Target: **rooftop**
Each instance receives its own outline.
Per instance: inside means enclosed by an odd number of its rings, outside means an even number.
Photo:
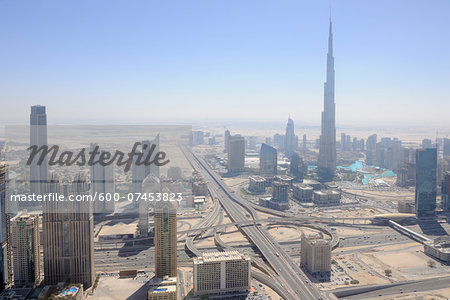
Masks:
[[[194,264],[199,264],[211,262],[217,262],[235,260],[249,260],[249,257],[246,256],[242,254],[237,251],[224,251],[222,252],[206,252],[200,257],[195,257],[194,260]]]

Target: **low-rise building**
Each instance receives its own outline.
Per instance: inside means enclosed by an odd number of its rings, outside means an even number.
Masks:
[[[83,285],[79,284],[67,284],[62,282],[55,285],[51,285],[45,286],[41,292],[38,297],[39,300],[49,299],[53,299],[58,300],[56,299],[73,300],[79,300],[83,299]]]
[[[196,196],[204,196],[208,195],[208,193],[207,182],[203,180],[197,180],[193,182],[192,191],[192,193]]]
[[[273,177],[273,181],[276,181],[284,183],[289,185],[289,187],[291,187],[293,183],[294,179],[293,177],[286,175],[277,175]]]
[[[415,213],[414,201],[403,200],[399,200],[398,203],[398,212],[400,213],[404,213],[411,214]]]
[[[342,194],[338,191],[334,190],[322,190],[318,191],[314,191],[313,196],[313,202],[317,205],[322,207],[323,206],[335,206],[340,205],[341,195]]]
[[[170,277],[166,276],[163,278],[152,278],[149,283],[148,295],[147,300],[177,300],[177,277]]]
[[[193,263],[193,267],[194,295],[201,295],[226,294],[232,294],[242,292],[250,292],[251,280],[250,274],[251,266],[251,261],[249,257],[240,253],[237,251],[226,251],[224,252],[211,252],[205,253],[200,257],[195,257]]]
[[[450,237],[448,236],[437,237],[436,239],[424,242],[424,251],[425,253],[434,257],[441,261],[446,263],[450,263]]]
[[[265,193],[266,181],[263,177],[259,176],[250,176],[249,179],[249,191],[255,193]]]
[[[298,184],[294,184],[293,189],[293,197],[296,199],[301,202],[312,202],[313,198],[313,189],[312,187],[308,185]]]

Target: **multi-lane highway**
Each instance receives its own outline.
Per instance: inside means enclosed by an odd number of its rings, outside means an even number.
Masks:
[[[260,252],[268,263],[274,269],[276,277],[273,279],[279,282],[284,291],[282,296],[287,299],[321,299],[324,297],[310,282],[307,277],[299,267],[291,259],[275,240],[263,229],[259,225],[255,224],[252,226],[241,227],[241,230]],[[237,222],[243,222],[247,220],[257,219],[256,212],[242,199],[231,191],[223,182],[221,177],[206,164],[202,159],[197,157],[187,149],[182,149],[185,155],[195,169],[200,172],[208,183],[208,187],[211,193],[216,196],[232,221]]]

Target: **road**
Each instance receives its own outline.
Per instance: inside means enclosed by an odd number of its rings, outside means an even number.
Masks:
[[[273,268],[277,276],[273,279],[280,283],[280,284],[285,291],[282,296],[287,299],[300,299],[304,300],[309,299],[321,299],[324,297],[310,282],[307,277],[299,267],[291,259],[275,240],[264,230],[256,224],[252,226],[241,227],[242,231],[261,253],[269,264]],[[182,149],[187,158],[195,169],[200,172],[208,183],[208,187],[211,193],[216,196],[232,221],[237,222],[241,222],[248,220],[256,219],[256,212],[242,199],[234,194],[224,183],[221,177],[206,164],[202,159],[197,157],[187,149]]]
[[[375,298],[383,296],[383,297],[403,294],[408,295],[413,295],[417,293],[448,288],[450,285],[450,277],[448,276],[446,277],[429,279],[418,281],[409,282],[403,283],[398,284],[398,283],[393,284],[386,287],[377,289],[372,291],[364,292],[363,288],[347,289],[350,291],[354,291],[355,294],[347,296],[338,296],[339,299],[354,300]],[[361,290],[361,293],[357,293],[357,291]],[[341,294],[336,292],[337,296]]]

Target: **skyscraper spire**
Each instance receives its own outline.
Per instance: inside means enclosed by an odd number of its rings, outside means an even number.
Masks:
[[[318,177],[320,181],[332,181],[335,174],[336,164],[336,140],[335,117],[335,72],[334,67],[333,44],[332,22],[331,17],[331,13],[330,11],[329,32],[327,62],[327,72],[326,81],[324,84],[324,110],[322,114],[321,134],[320,139],[320,145],[318,161]]]

